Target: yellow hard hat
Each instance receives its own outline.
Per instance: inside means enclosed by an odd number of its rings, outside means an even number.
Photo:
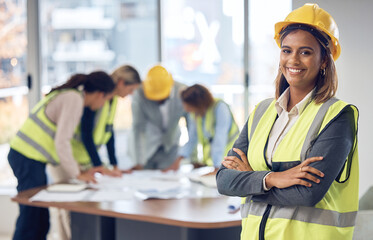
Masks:
[[[169,97],[172,87],[174,83],[173,79],[170,73],[163,67],[159,65],[156,65],[149,70],[146,77],[145,81],[143,82],[143,86],[145,97],[150,100],[157,101],[163,100]]]
[[[284,21],[275,24],[275,39],[279,47],[281,47],[281,31],[285,29],[289,25],[298,23],[308,25],[327,35],[328,37],[329,43],[327,47],[329,48],[335,61],[339,57],[341,52],[341,48],[339,42],[339,31],[336,23],[330,14],[321,8],[316,4],[310,4],[308,3],[303,6],[293,11],[286,17]]]

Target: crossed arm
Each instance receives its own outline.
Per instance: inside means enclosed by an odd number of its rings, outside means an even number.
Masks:
[[[343,167],[349,152],[354,142],[355,135],[353,110],[347,106],[333,122],[320,133],[308,155],[308,160],[293,168],[282,172],[272,172],[267,176],[266,181],[267,187],[272,187],[269,191],[265,191],[263,187],[263,178],[271,171],[250,171],[250,169],[244,167],[248,148],[247,123],[233,147],[242,151],[241,156],[236,152],[231,149],[226,159],[217,174],[217,182],[219,192],[226,195],[246,197],[251,195],[253,201],[263,202],[274,205],[292,205],[312,206],[321,200]],[[236,163],[241,164],[238,170],[234,169]],[[302,172],[299,170],[302,166]],[[322,157],[322,159],[316,157]]]

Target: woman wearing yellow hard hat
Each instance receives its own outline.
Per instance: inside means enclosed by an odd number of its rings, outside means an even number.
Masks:
[[[169,167],[177,157],[179,146],[180,131],[178,123],[181,117],[186,115],[181,101],[180,94],[185,85],[173,80],[171,75],[162,65],[156,65],[149,70],[145,79],[141,87],[134,93],[132,104],[133,121],[132,132],[130,136],[129,147],[129,154],[134,162],[134,169],[165,169]]]
[[[276,98],[264,100],[257,105],[217,174],[218,191],[223,194],[242,197],[241,216],[243,217],[241,239],[352,239],[358,206],[358,184],[359,179],[357,137],[357,127],[358,111],[356,107],[334,97],[337,89],[337,76],[334,61],[339,57],[341,50],[338,39],[338,28],[333,18],[316,4],[307,4],[291,12],[285,20],[275,25],[275,38],[281,49],[278,75],[276,79]]]

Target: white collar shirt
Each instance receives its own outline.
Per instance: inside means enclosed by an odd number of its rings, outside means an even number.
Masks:
[[[274,124],[272,128],[269,136],[267,148],[266,153],[267,162],[269,166],[272,166],[272,156],[279,144],[283,139],[295,123],[310,101],[312,96],[313,90],[310,92],[297,104],[288,112],[287,109],[288,101],[289,103],[290,90],[288,87],[278,99],[275,104],[275,107],[278,114],[278,117]]]

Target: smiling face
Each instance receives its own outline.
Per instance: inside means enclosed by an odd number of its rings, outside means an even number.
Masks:
[[[322,59],[320,45],[314,36],[309,32],[301,30],[295,30],[287,35],[282,41],[280,59],[280,69],[290,86],[290,90],[296,89],[306,93],[310,92],[315,86],[320,69],[326,68],[326,61]]]

